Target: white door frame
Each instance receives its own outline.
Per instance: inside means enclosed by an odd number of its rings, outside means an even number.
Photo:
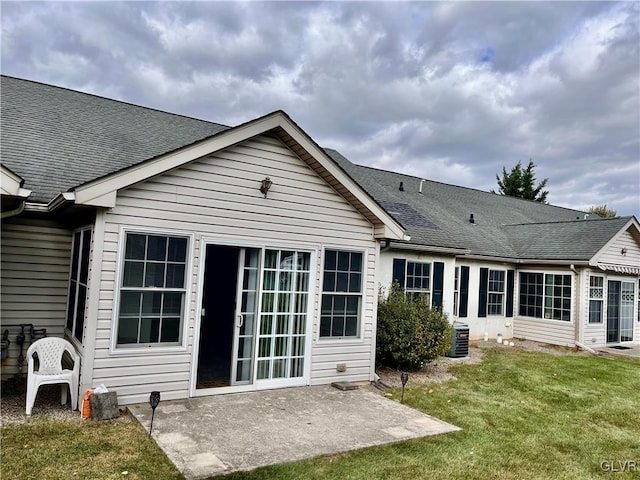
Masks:
[[[318,294],[316,286],[318,274],[318,251],[322,248],[318,245],[307,245],[249,241],[210,237],[201,237],[199,248],[198,271],[193,339],[193,347],[191,353],[191,368],[189,384],[189,397],[204,396],[288,387],[310,385],[311,371],[311,354],[313,331],[315,298]],[[211,245],[231,246],[262,249],[262,258],[266,249],[283,250],[295,250],[310,253],[310,269],[307,305],[307,317],[305,339],[304,370],[303,376],[294,378],[263,380],[256,380],[258,347],[254,343],[254,365],[251,384],[239,385],[224,387],[197,389],[197,375],[200,340],[201,321],[206,255],[207,247]],[[261,262],[259,273],[258,303],[257,310],[255,342],[257,339],[260,326],[260,313],[262,309],[261,301],[263,266]]]

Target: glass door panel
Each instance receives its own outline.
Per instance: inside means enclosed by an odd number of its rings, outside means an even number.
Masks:
[[[635,286],[633,282],[621,282],[620,309],[620,342],[633,341],[633,333],[634,327],[633,323],[634,305],[634,294]]]
[[[257,380],[264,380],[302,377],[304,370],[305,343],[309,281],[310,253],[279,250],[266,250],[264,259],[263,282],[257,362]]]
[[[232,385],[251,384],[254,353],[254,344],[257,314],[258,283],[260,267],[259,263],[261,249],[243,248],[240,252],[239,262],[240,268],[238,283],[237,305],[236,310],[233,366],[232,377]]]
[[[621,283],[620,281],[609,280],[608,282],[607,305],[607,343],[618,343],[620,340],[620,305]]]

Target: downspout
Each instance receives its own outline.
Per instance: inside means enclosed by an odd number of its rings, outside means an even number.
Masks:
[[[578,347],[596,356],[599,356],[600,354],[601,353],[579,342],[575,342],[576,347]]]
[[[12,210],[7,211],[3,211],[0,215],[0,218],[3,219],[11,217],[18,215],[24,211],[26,200],[22,200],[18,206],[18,207]]]

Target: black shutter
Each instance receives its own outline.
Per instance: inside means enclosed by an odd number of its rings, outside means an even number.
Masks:
[[[479,292],[478,317],[487,317],[487,302],[488,282],[489,268],[480,268],[480,275]]]
[[[432,306],[437,309],[442,310],[443,297],[443,286],[444,262],[434,262],[434,272],[433,289]]]
[[[513,317],[514,311],[514,278],[515,270],[507,270],[507,282],[506,286],[507,290],[506,295],[506,317]]]
[[[459,301],[458,316],[462,318],[467,317],[468,305],[469,274],[469,266],[461,266],[460,269]]]
[[[398,282],[400,288],[404,291],[405,285],[405,281],[406,259],[401,259],[395,258],[393,261],[393,282]]]

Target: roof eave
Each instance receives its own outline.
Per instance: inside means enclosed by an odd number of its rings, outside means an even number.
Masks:
[[[406,238],[406,231],[355,182],[296,124],[283,111],[277,111],[265,116],[218,133],[199,142],[168,153],[74,188],[75,204],[111,208],[115,206],[117,192],[121,189],[181,166],[189,162],[226,148],[258,135],[273,131],[291,140],[286,144],[339,193],[357,208],[374,226],[374,238],[401,240]]]

